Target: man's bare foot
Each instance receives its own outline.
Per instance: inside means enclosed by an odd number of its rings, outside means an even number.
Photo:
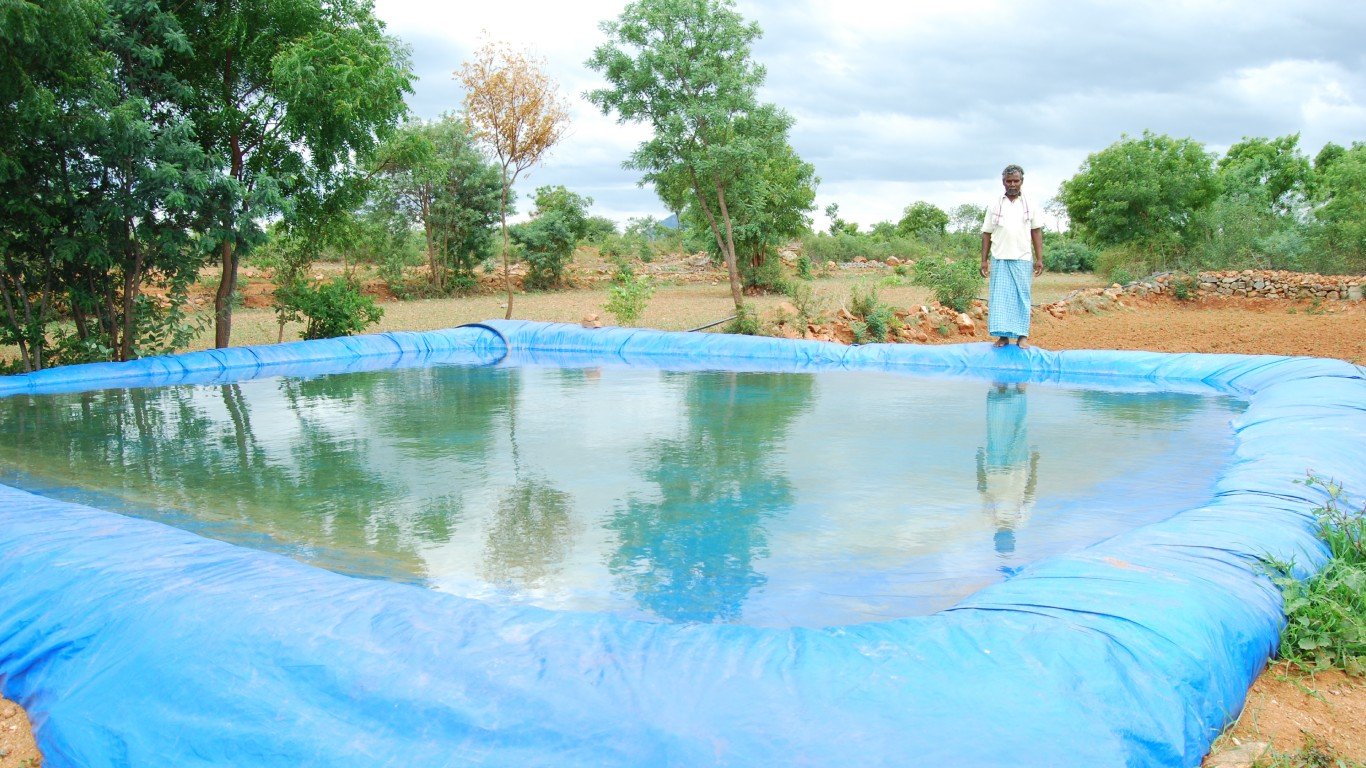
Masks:
[[[993,345],[994,348],[1002,348],[1008,346],[1009,342],[1008,337],[998,337]]]
[[[1032,346],[1027,342],[1027,337],[1020,336],[1017,340],[1017,344],[1018,348],[1023,349],[1027,349]]]

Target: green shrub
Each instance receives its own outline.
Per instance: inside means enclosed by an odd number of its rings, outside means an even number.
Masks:
[[[916,262],[913,283],[932,289],[938,302],[961,312],[966,311],[982,289],[984,281],[980,273],[980,261],[974,258],[961,258],[953,260],[940,256],[924,258]]]
[[[359,285],[345,277],[338,277],[328,282],[312,285],[300,280],[277,289],[275,293],[276,310],[282,322],[303,320],[307,324],[300,337],[306,339],[318,339],[352,335],[379,321],[384,311],[369,297],[361,293]]]
[[[510,230],[510,235],[528,265],[528,272],[523,285],[529,290],[541,290],[558,286],[563,282],[565,269],[571,260],[578,241],[577,228],[583,223],[572,215],[556,209],[551,209],[541,213],[535,218],[517,225]]]
[[[848,311],[858,319],[850,324],[854,332],[856,343],[875,342],[885,341],[889,333],[900,327],[900,321],[895,315],[892,306],[880,300],[875,287],[869,286],[865,290],[856,285],[851,288],[851,294]]]
[[[824,308],[824,302],[814,291],[809,283],[802,281],[789,281],[784,292],[791,301],[798,313],[798,320],[803,324],[808,323],[820,317]]]
[[[1199,280],[1198,276],[1182,273],[1176,273],[1171,276],[1168,284],[1175,299],[1182,301],[1188,301],[1197,297],[1199,286]]]
[[[1290,577],[1288,566],[1279,566],[1280,574],[1274,579],[1284,595],[1287,624],[1281,638],[1280,657],[1305,669],[1338,668],[1355,675],[1366,675],[1366,509],[1356,512],[1342,508],[1342,490],[1340,486],[1311,476],[1305,483],[1324,487],[1328,492],[1328,501],[1317,512],[1320,538],[1328,545],[1331,560],[1317,573],[1306,581]]]
[[[1069,273],[1078,272],[1091,272],[1095,270],[1097,255],[1094,250],[1078,239],[1072,238],[1051,238],[1044,249],[1044,264],[1049,271]]]
[[[762,326],[757,313],[747,304],[743,309],[738,312],[727,327],[726,332],[734,334],[758,336],[762,334]]]
[[[643,313],[655,290],[652,282],[648,276],[637,275],[628,264],[622,264],[613,278],[613,283],[608,292],[608,298],[603,308],[615,317],[619,325],[626,326],[634,325]]]
[[[814,263],[821,264],[831,261],[839,263],[850,262],[861,256],[872,261],[885,261],[892,256],[904,261],[913,261],[931,253],[931,247],[920,239],[909,237],[877,237],[870,235],[843,232],[835,235],[807,235],[802,241],[804,255]]]

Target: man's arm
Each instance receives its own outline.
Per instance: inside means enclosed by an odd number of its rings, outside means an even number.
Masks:
[[[989,261],[989,257],[991,241],[991,233],[987,232],[982,232],[981,261],[979,271],[982,277],[987,277],[990,269]]]
[[[1031,242],[1034,262],[1033,267],[1033,273],[1037,276],[1042,274],[1044,270],[1043,257],[1043,241],[1042,228],[1036,228],[1031,230]]]

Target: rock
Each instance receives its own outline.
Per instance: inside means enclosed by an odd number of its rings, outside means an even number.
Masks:
[[[853,261],[860,264],[866,263],[869,260],[865,257],[860,255],[855,257]]]
[[[923,330],[917,329],[914,334],[915,340],[922,343],[928,342],[929,338],[927,333]]]
[[[582,327],[591,329],[600,328],[603,326],[598,314],[594,313],[589,313],[580,320]]]
[[[1271,744],[1262,742],[1250,742],[1211,756],[1204,764],[1208,768],[1251,768],[1257,760],[1269,750]]]
[[[959,313],[955,318],[955,323],[959,332],[965,334],[972,334],[975,330],[975,321],[965,313]]]
[[[885,261],[886,264],[893,267],[898,266],[902,263],[900,259],[894,256],[889,256]]]

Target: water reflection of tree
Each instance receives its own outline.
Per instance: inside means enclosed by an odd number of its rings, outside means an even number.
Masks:
[[[1165,429],[1182,424],[1193,415],[1207,407],[1208,399],[1193,394],[1172,392],[1120,392],[1082,389],[1070,391],[1078,398],[1082,412],[1119,424]]]
[[[274,539],[273,547],[312,558],[325,556],[325,549],[375,554],[390,568],[422,576],[424,565],[415,548],[430,540],[447,540],[458,517],[462,498],[459,486],[413,502],[399,466],[411,459],[445,463],[451,484],[461,484],[461,466],[485,461],[497,412],[505,410],[509,390],[487,369],[442,367],[431,369],[252,382],[215,387],[109,390],[72,395],[0,399],[0,438],[17,466],[38,466],[39,455],[65,481],[124,497],[131,511],[146,513],[186,511],[212,527],[189,525],[208,534],[259,545],[261,532]],[[390,448],[387,466],[374,464],[376,439]],[[412,404],[418,399],[427,404],[414,419]],[[346,568],[348,563],[323,560],[324,565]]]
[[[548,576],[555,574],[562,566],[568,552],[573,532],[570,496],[537,477],[521,478],[502,497],[488,536],[483,571],[484,578],[491,583],[502,585],[512,584],[530,588],[542,586]]]
[[[733,621],[740,616],[748,593],[764,584],[765,577],[754,570],[753,561],[768,552],[763,520],[788,509],[793,503],[792,485],[775,463],[773,454],[781,449],[789,425],[808,405],[814,378],[806,374],[688,373],[685,432],[680,438],[659,440],[645,477],[659,488],[659,500],[628,498],[612,517],[608,527],[617,534],[619,544],[608,565],[622,590],[631,593],[642,608],[671,621],[694,622]]]
[[[541,587],[546,579],[561,569],[569,551],[574,530],[570,496],[552,485],[541,474],[523,466],[518,431],[520,409],[546,407],[544,402],[524,402],[519,391],[520,375],[544,375],[559,382],[567,390],[588,380],[574,370],[548,369],[534,372],[521,371],[506,382],[507,408],[502,412],[507,433],[513,483],[501,495],[485,544],[482,574],[487,581],[498,585],[531,588]]]

